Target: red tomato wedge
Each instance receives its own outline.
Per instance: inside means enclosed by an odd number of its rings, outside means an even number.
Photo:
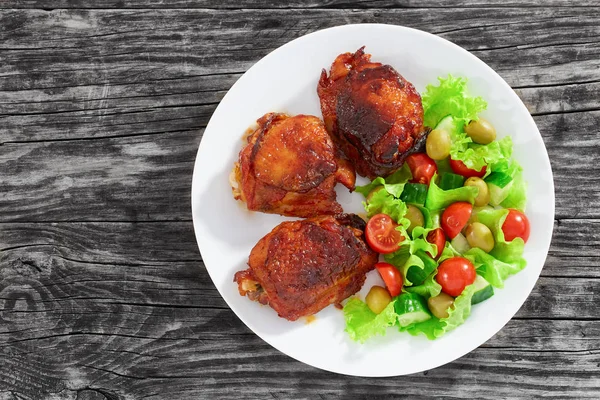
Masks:
[[[452,204],[443,211],[441,219],[441,226],[448,237],[451,239],[455,238],[461,231],[467,223],[472,213],[472,205],[467,202],[458,202]]]
[[[464,257],[453,257],[442,262],[438,268],[438,272],[436,276],[436,280],[441,286],[443,292],[451,296],[455,297],[460,295],[466,287],[474,282],[476,277],[476,272],[472,263]]]
[[[428,253],[431,257],[437,260],[441,255],[446,243],[446,239],[445,234],[442,228],[437,228],[427,233],[426,241],[432,244],[436,245],[438,251],[436,257],[434,257]]]
[[[405,240],[401,233],[397,230],[398,224],[393,221],[391,217],[386,214],[381,213],[375,215],[369,219],[365,231],[366,240],[370,247],[375,251],[384,254],[395,252],[400,248],[399,243]]]
[[[528,218],[521,212],[515,209],[509,209],[509,212],[501,228],[504,234],[505,240],[508,242],[514,240],[517,236],[523,239],[526,244],[530,235],[530,224]]]
[[[403,284],[403,280],[401,275],[398,269],[394,266],[388,263],[384,262],[380,262],[375,265],[375,267],[384,281],[387,288],[391,296],[394,297],[399,295],[401,291]]]
[[[434,160],[432,159],[424,153],[415,153],[408,156],[405,161],[408,165],[412,174],[413,178],[410,182],[417,183],[421,183],[429,185],[430,181],[437,170],[437,166]]]
[[[477,177],[481,178],[485,175],[487,167],[485,166],[479,171],[472,169],[468,168],[462,161],[458,160],[454,160],[450,158],[449,161],[450,166],[454,173],[462,176],[466,178],[473,177]]]

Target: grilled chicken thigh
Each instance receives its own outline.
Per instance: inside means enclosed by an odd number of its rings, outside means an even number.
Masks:
[[[269,113],[258,119],[258,127],[248,138],[248,143],[239,154],[239,161],[234,168],[234,180],[232,184],[235,198],[246,202],[248,209],[291,216],[308,217],[324,214],[336,214],[342,212],[342,208],[337,202],[334,187],[338,181],[350,189],[354,189],[355,175],[353,167],[345,160],[338,157],[337,150],[322,121],[317,117],[306,115],[289,116],[285,114]]]
[[[365,274],[373,268],[378,259],[378,254],[369,248],[364,241],[365,222],[358,216],[351,214],[343,214],[336,216],[323,216],[297,221],[287,221],[280,224],[258,242],[251,252],[248,263],[249,269],[235,273],[234,281],[237,282],[240,295],[270,306],[282,317],[292,321],[316,313],[330,304],[337,304],[358,291],[365,281]]]
[[[406,156],[424,144],[427,130],[423,126],[423,111],[421,98],[414,86],[389,65],[371,62],[369,54],[364,54],[364,47],[353,53],[345,53],[338,56],[332,64],[329,76],[323,69],[317,89],[320,98],[323,117],[327,128],[346,156],[354,165],[358,174],[372,179],[378,176],[386,176],[400,167],[403,163]]]

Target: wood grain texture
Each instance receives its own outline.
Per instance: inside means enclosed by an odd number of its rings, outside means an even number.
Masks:
[[[594,0],[550,0],[542,2],[538,0],[480,0],[476,1],[456,0],[434,0],[425,2],[413,0],[361,0],[357,1],[347,0],[297,0],[281,2],[258,0],[240,0],[232,1],[210,0],[71,0],[6,0],[0,4],[0,8],[38,8],[45,9],[64,8],[71,9],[75,8],[92,9],[106,8],[127,9],[131,8],[152,9],[176,9],[180,8],[193,9],[198,8],[221,9],[271,9],[275,8],[284,9],[322,8],[330,9],[411,8],[451,8],[506,7],[593,7],[598,5]]]
[[[600,7],[594,0],[504,1],[316,1],[112,0],[7,0],[0,2],[0,399],[183,399],[194,398],[369,399],[403,395],[409,398],[600,398],[600,255],[600,168],[597,161],[600,144]],[[190,214],[191,171],[203,130],[220,100],[243,72],[270,51],[303,34],[338,24],[376,22],[405,25],[437,34],[467,49],[491,66],[512,86],[534,116],[550,155],[556,188],[556,222],[551,248],[539,281],[522,309],[501,331],[481,347],[450,364],[422,373],[390,379],[349,378],[318,370],[288,358],[259,339],[230,310],[213,285],[197,249]]]

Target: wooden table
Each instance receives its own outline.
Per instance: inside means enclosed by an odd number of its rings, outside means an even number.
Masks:
[[[596,1],[586,0],[389,1],[302,1],[132,0],[2,0],[0,12],[0,399],[48,399],[323,398],[372,398],[384,395],[463,398],[600,398],[600,119],[600,7]],[[413,376],[379,379],[339,376],[299,363],[266,344],[241,323],[218,294],[205,269],[194,238],[190,207],[190,186],[195,155],[207,121],[228,89],[250,66],[278,46],[307,33],[335,25],[367,22],[399,24],[434,33],[467,49],[491,66],[512,86],[530,110],[542,134],[551,159],[556,187],[556,218],[552,245],[542,275],[527,302],[505,328],[475,351],[450,364]]]

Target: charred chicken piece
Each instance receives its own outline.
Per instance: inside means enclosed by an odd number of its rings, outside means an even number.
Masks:
[[[326,70],[322,71],[317,90],[320,98],[323,117],[327,128],[346,156],[354,165],[358,174],[372,179],[378,176],[385,176],[401,167],[407,155],[421,147],[424,143],[428,129],[423,127],[423,111],[421,98],[414,86],[389,65],[371,62],[369,54],[365,54],[363,47],[353,53],[345,53],[338,56],[333,63],[328,77]]]
[[[233,281],[237,282],[240,295],[272,307],[280,317],[293,321],[303,316],[308,316],[316,313],[330,304],[337,304],[358,291],[364,283],[366,273],[373,269],[378,259],[378,254],[369,248],[364,241],[365,222],[358,216],[351,214],[343,214],[336,216],[323,216],[297,221],[287,221],[280,224],[258,242],[252,250],[248,262],[249,268],[235,274]]]
[[[337,150],[322,121],[317,117],[306,115],[289,116],[285,114],[269,113],[258,119],[258,128],[247,137],[248,143],[239,153],[239,162],[235,165],[231,182],[235,198],[246,202],[248,209],[291,216],[308,217],[324,214],[336,214],[343,211],[336,199],[335,186],[338,181],[352,190],[355,183],[355,173],[353,167],[345,160],[338,157]]]

